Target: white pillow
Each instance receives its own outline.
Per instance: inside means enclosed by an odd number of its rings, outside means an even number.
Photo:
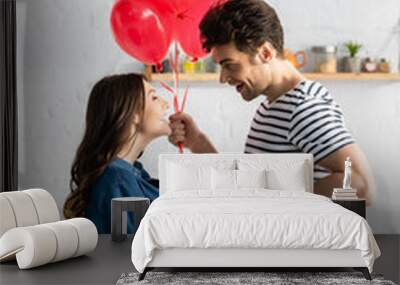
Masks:
[[[167,191],[181,191],[197,189],[211,189],[211,167],[201,166],[197,166],[189,164],[180,164],[172,162],[167,162],[167,176],[166,183]]]
[[[265,169],[267,172],[267,188],[273,190],[305,191],[306,191],[307,187],[306,169],[307,165],[305,161],[295,161],[287,160],[275,161],[272,163],[255,159],[256,160],[238,160],[238,166],[239,170],[261,170]]]
[[[224,169],[220,169],[212,168],[211,173],[212,189],[215,190],[222,190],[220,189],[229,190],[236,190],[236,184],[237,186],[236,179],[236,170]]]
[[[211,172],[212,184],[212,190],[236,190],[244,188],[267,188],[267,181],[266,170],[253,170],[249,171],[245,170],[232,170],[218,169],[212,168]]]
[[[302,191],[306,193],[306,181],[303,167],[296,167],[298,168],[279,169],[281,170],[273,169],[268,171],[267,174],[268,188],[274,190]]]
[[[267,181],[267,172],[264,168],[263,170],[236,170],[237,186],[237,188],[241,189],[242,188],[267,188],[268,186]]]

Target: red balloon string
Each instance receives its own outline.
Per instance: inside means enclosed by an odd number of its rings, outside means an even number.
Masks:
[[[185,90],[183,99],[181,107],[181,112],[185,112],[184,111],[185,106],[188,93],[189,85],[188,87],[187,85]]]
[[[175,95],[175,90],[169,86],[169,85],[162,81],[160,81],[160,85],[166,89],[168,91],[172,93],[172,95],[176,96]]]
[[[175,81],[177,94],[178,96],[179,84],[179,75],[180,71],[179,66],[179,54],[178,45],[176,41],[175,44],[174,60],[175,68]]]
[[[179,75],[180,71],[179,66],[179,53],[178,46],[177,42],[175,42],[174,51],[174,80],[176,93],[174,97],[174,106],[176,114],[178,111],[179,113],[179,105],[178,101],[179,91]],[[182,143],[178,143],[179,152],[182,154],[183,152],[183,145]]]
[[[176,113],[185,111],[184,110],[188,94],[188,86],[186,87],[181,107],[179,107],[179,85],[180,81],[179,76],[180,72],[179,63],[179,52],[178,47],[176,42],[174,48],[173,54],[172,51],[169,55],[169,63],[173,74],[174,88],[162,81],[160,81],[160,85],[169,92],[173,95],[173,102],[174,112]],[[182,143],[178,143],[179,152],[183,154],[183,145]]]
[[[169,63],[172,71],[175,72],[175,68],[174,61],[172,57],[172,55],[170,52],[169,57]]]
[[[177,96],[174,96],[173,102],[175,113],[178,113],[179,111],[179,107],[178,100]]]

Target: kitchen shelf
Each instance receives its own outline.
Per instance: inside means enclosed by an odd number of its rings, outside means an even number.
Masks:
[[[400,73],[358,73],[360,74],[352,73],[334,73],[330,74],[326,73],[302,73],[305,77],[311,80],[332,80],[355,81],[371,81],[373,80],[400,81]],[[219,81],[219,73],[196,73],[190,74],[186,73],[180,73],[180,80],[189,81],[197,81],[201,82],[208,81]],[[154,73],[149,73],[148,78],[152,81],[169,81],[173,80],[172,74],[168,73],[162,73],[158,74]]]

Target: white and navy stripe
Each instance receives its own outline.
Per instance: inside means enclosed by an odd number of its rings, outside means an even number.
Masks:
[[[261,103],[253,119],[247,139],[245,149],[245,153],[261,153],[265,152],[274,153],[284,153],[299,152],[310,153],[314,155],[314,179],[320,179],[329,175],[330,171],[317,163],[346,145],[354,143],[354,140],[345,126],[343,114],[340,108],[335,102],[326,88],[318,82],[310,81],[303,81],[295,88],[280,97],[273,102],[266,101]]]

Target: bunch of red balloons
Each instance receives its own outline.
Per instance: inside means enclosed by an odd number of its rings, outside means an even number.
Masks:
[[[167,54],[172,41],[178,41],[183,51],[192,58],[198,58],[203,57],[207,54],[203,49],[201,43],[199,25],[201,20],[211,6],[219,0],[117,0],[112,10],[111,19],[111,26],[116,41],[123,50],[137,59],[147,64],[158,64],[164,59]]]

